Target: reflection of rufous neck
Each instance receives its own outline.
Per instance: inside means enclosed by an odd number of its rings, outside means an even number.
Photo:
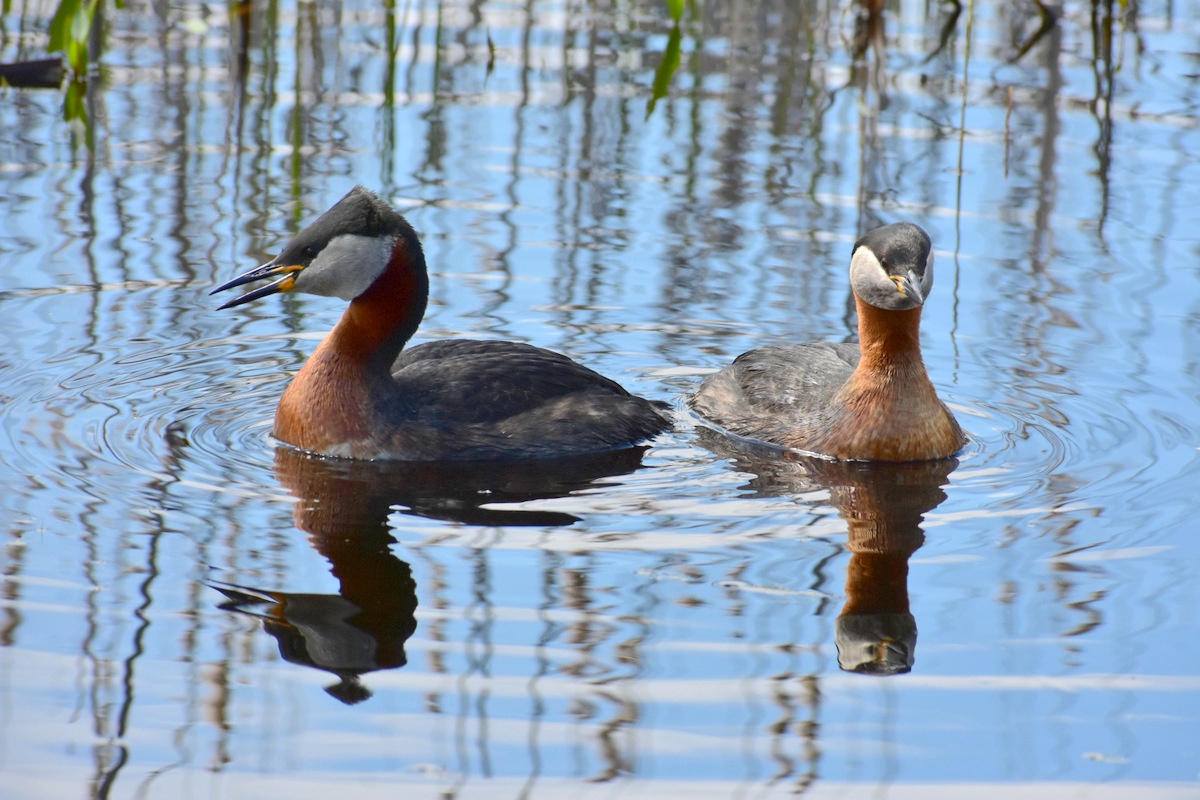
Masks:
[[[377,643],[375,659],[380,668],[405,664],[403,644],[416,630],[417,593],[411,567],[390,551],[395,544],[387,521],[390,511],[389,486],[368,480],[369,473],[281,447],[276,455],[276,474],[282,484],[296,497],[294,516],[297,526],[307,533],[313,549],[329,561],[332,574],[340,581],[339,596],[360,610],[345,622],[371,635]]]
[[[417,628],[415,613],[418,603],[415,583],[410,565],[398,558],[385,548],[381,550],[373,546],[359,547],[352,539],[335,542],[313,536],[309,541],[331,563],[331,573],[339,580],[339,595],[360,609],[360,613],[349,620],[350,624],[369,633],[376,642],[375,661],[381,669],[406,664],[404,644]]]
[[[893,524],[896,520],[867,519],[848,519],[849,529],[848,548],[852,554],[847,572],[846,587],[847,600],[842,614],[908,613],[909,601],[907,583],[909,558],[923,543],[923,534],[918,525],[902,526],[903,530],[897,530]]]

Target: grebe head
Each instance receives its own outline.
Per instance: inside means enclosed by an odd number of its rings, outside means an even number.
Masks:
[[[275,293],[295,291],[352,300],[364,293],[384,272],[392,261],[397,248],[401,247],[414,267],[424,268],[423,254],[416,233],[404,218],[376,195],[361,186],[356,186],[336,204],[296,235],[274,259],[231,280],[214,289],[214,293],[255,281],[274,278],[273,282],[227,302],[219,308],[231,308]]]
[[[933,286],[933,253],[930,239],[924,230],[912,223],[899,222],[874,229],[860,238],[855,244],[850,267],[851,285],[857,296],[866,303],[884,310],[907,310],[922,306]]]

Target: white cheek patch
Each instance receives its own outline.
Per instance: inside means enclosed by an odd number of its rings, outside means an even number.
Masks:
[[[861,246],[852,255],[850,271],[852,282],[859,285],[873,285],[878,283],[882,280],[887,281],[886,272],[873,251],[869,247]]]
[[[333,238],[318,255],[311,264],[298,274],[295,287],[296,291],[325,296],[337,297],[344,300],[352,300],[367,290],[384,271],[391,259],[394,240],[390,237],[371,237],[355,235],[344,235]]]
[[[888,300],[897,294],[896,285],[888,276],[875,253],[868,246],[860,246],[852,256],[850,272],[852,286],[858,295],[867,302],[878,307],[887,307]]]

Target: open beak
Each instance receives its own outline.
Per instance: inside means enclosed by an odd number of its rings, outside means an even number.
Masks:
[[[214,294],[231,288],[264,279],[277,278],[273,282],[242,295],[221,305],[218,310],[234,307],[272,294],[291,291],[294,287],[296,276],[304,267],[299,265],[280,265],[272,261],[250,270],[224,283],[209,293]]]
[[[910,299],[919,305],[923,305],[925,298],[920,286],[920,280],[914,270],[908,270],[903,276],[890,276],[892,281],[896,284],[898,292],[903,296]]]

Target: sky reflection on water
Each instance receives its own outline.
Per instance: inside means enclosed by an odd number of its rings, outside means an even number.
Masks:
[[[0,110],[0,326],[0,465],[6,523],[0,563],[0,763],[6,797],[261,796],[391,795],[521,797],[807,796],[1176,798],[1200,796],[1194,512],[1200,287],[1200,119],[1195,57],[1200,11],[1196,2],[1070,4],[1048,25],[1035,4],[888,4],[881,18],[832,2],[694,4],[674,36],[665,5],[308,4],[110,8],[90,97],[92,151],[63,119],[61,92],[2,88]],[[925,313],[923,343],[931,377],[973,438],[950,475],[848,470],[730,449],[687,417],[643,452],[541,472],[469,475],[315,462],[275,448],[268,434],[275,402],[291,374],[341,314],[340,302],[295,296],[216,313],[211,287],[261,261],[357,182],[401,206],[424,240],[434,285],[421,338],[504,337],[565,351],[642,394],[678,405],[703,375],[756,345],[854,336],[846,267],[855,236],[878,223],[910,218],[933,235],[939,280]],[[3,15],[0,61],[42,57],[53,4],[28,2]],[[878,652],[884,678],[850,672]]]

